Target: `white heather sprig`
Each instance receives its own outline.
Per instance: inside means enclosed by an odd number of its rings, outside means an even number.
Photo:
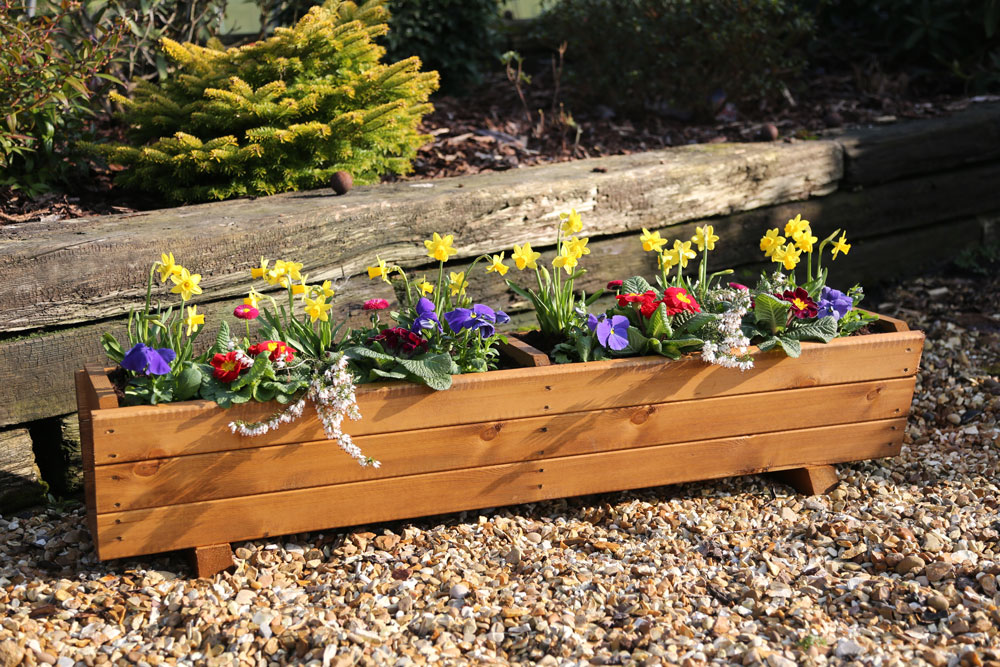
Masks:
[[[703,345],[701,355],[705,362],[729,368],[737,368],[743,371],[753,368],[753,360],[748,351],[750,341],[742,332],[742,321],[750,307],[751,298],[748,290],[729,288],[715,291],[712,296],[717,301],[730,303],[730,307],[715,320],[715,329]]]
[[[348,362],[343,354],[331,355],[330,364],[323,373],[313,379],[304,397],[281,412],[264,421],[253,423],[238,421],[230,422],[229,427],[233,433],[245,436],[259,436],[301,417],[307,400],[313,403],[327,439],[335,441],[341,449],[358,462],[362,467],[371,466],[377,468],[381,465],[379,461],[365,455],[342,428],[344,417],[357,420],[362,417],[356,401],[356,392],[352,374],[348,369]]]

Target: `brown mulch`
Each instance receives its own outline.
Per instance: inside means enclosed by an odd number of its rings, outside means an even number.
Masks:
[[[464,98],[441,96],[434,98],[435,111],[424,119],[420,129],[433,139],[419,150],[412,174],[402,177],[389,176],[386,181],[438,178],[511,169],[609,155],[623,155],[681,145],[702,143],[809,140],[858,125],[887,124],[903,119],[935,117],[961,110],[977,102],[1000,98],[967,98],[936,94],[914,95],[907,92],[907,82],[903,76],[892,77],[877,70],[857,70],[850,74],[814,76],[801,93],[786,92],[778,100],[745,109],[719,98],[717,117],[705,123],[679,119],[671,110],[651,110],[642,117],[631,118],[618,115],[608,106],[571,104],[557,91],[551,76],[538,75],[525,90],[526,106],[521,103],[512,84],[500,73]],[[112,186],[112,172],[97,172],[85,186],[72,194],[52,193],[32,199],[18,192],[0,188],[0,226],[40,221],[47,222],[90,216],[123,213],[151,207],[152,203]]]

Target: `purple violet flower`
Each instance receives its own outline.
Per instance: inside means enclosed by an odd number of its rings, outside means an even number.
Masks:
[[[436,328],[441,331],[441,325],[435,310],[434,304],[430,299],[422,298],[417,302],[416,309],[416,316],[411,327],[411,331],[418,334],[424,329]]]
[[[170,364],[176,357],[175,351],[169,348],[154,349],[139,342],[127,352],[120,365],[125,369],[138,374],[149,375],[164,375],[170,372]]]
[[[835,289],[824,287],[821,293],[820,298],[817,304],[818,308],[818,312],[817,317],[823,317],[832,316],[837,322],[853,308],[853,300],[847,295]]]
[[[502,311],[495,311],[489,307],[481,304],[475,304],[471,309],[463,308],[457,308],[444,314],[444,318],[453,332],[457,333],[465,329],[477,329],[483,338],[492,336],[495,332],[495,325],[509,322],[510,318]]]
[[[603,314],[598,317],[592,315],[588,316],[588,326],[596,334],[598,341],[603,347],[616,351],[624,350],[628,345],[628,333],[629,321],[627,317],[620,315],[615,315],[610,319]]]

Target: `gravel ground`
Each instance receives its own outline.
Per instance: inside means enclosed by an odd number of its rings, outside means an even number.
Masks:
[[[690,484],[465,514],[237,545],[238,569],[209,580],[193,580],[177,555],[95,564],[80,509],[49,508],[0,519],[0,664],[158,664],[258,665],[289,663],[321,665],[501,662],[528,664],[765,664],[770,667],[826,663],[1000,665],[1000,569],[997,420],[1000,409],[1000,284],[950,279],[919,280],[889,295],[882,309],[900,314],[930,334],[904,451],[897,459],[840,466],[843,483],[827,497],[802,498],[776,482],[755,476],[702,484]]]

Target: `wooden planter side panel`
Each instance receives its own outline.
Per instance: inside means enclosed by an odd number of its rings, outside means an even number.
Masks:
[[[555,458],[537,462],[530,461],[342,484],[98,515],[96,541],[99,559],[108,559],[204,545],[488,507],[706,479],[896,455],[901,445],[906,418],[876,421]]]
[[[490,422],[357,437],[354,442],[368,455],[382,461],[381,469],[361,468],[330,441],[269,446],[100,466],[94,472],[97,481],[96,512],[103,513],[359,481],[632,448],[902,417],[908,412],[916,378],[904,378],[713,398]]]
[[[804,343],[800,359],[788,359],[779,352],[755,353],[755,368],[743,374],[703,363],[697,356],[666,364],[659,358],[624,359],[551,367],[529,368],[456,376],[451,390],[439,393],[422,386],[398,384],[360,388],[357,396],[364,418],[347,426],[353,437],[451,425],[464,419],[469,423],[550,415],[601,409],[912,376],[916,374],[923,341],[921,332],[897,332],[838,339],[827,345]],[[316,419],[302,419],[256,439],[231,434],[226,426],[234,419],[254,421],[269,417],[279,406],[245,404],[224,412],[208,401],[194,401],[182,404],[128,407],[94,413],[93,420],[95,465],[102,465],[208,452],[322,440],[324,436]]]

